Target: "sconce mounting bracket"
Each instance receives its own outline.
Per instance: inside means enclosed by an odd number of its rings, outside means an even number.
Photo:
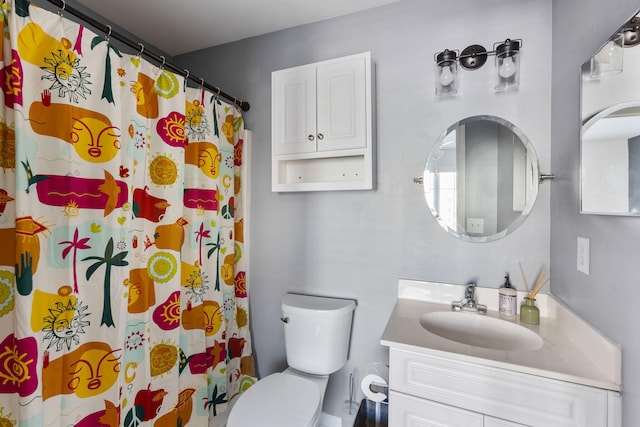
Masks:
[[[640,43],[640,20],[638,17],[634,17],[623,27],[624,43],[624,47],[631,47],[635,46]]]
[[[550,181],[556,178],[554,174],[546,174],[542,173],[540,174],[539,175],[539,183],[543,183],[547,181]]]
[[[469,70],[473,70],[477,69],[481,67],[485,64],[488,55],[486,50],[483,46],[479,45],[470,45],[463,50],[460,55],[459,60],[460,65],[465,69]]]

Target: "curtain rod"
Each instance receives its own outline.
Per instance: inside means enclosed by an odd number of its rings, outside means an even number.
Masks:
[[[222,97],[239,107],[243,111],[247,111],[251,108],[249,103],[238,99],[222,91],[217,87],[210,85],[202,79],[190,74],[187,69],[181,69],[177,66],[167,61],[164,56],[157,55],[151,52],[145,52],[143,43],[137,43],[129,38],[117,32],[113,31],[110,25],[105,25],[82,12],[70,6],[67,6],[65,0],[46,0],[50,3],[55,5],[60,8],[59,13],[68,12],[93,27],[133,49],[139,51],[139,54],[144,55],[161,64],[166,68],[185,77],[185,79],[190,80],[211,91],[217,96]]]

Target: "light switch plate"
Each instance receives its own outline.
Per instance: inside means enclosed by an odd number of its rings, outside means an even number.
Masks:
[[[589,276],[590,262],[590,243],[589,238],[581,237],[577,237],[577,270]]]

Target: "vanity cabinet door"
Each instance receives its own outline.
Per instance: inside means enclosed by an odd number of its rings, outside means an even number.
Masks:
[[[525,425],[480,414],[451,406],[438,403],[391,391],[390,393],[389,420],[389,426],[408,427],[443,427],[441,426],[454,427],[462,426],[467,427],[474,427],[478,426],[487,427],[529,427]]]
[[[495,418],[489,416],[485,416],[484,421],[484,427],[528,427],[523,424],[517,423],[501,419]]]
[[[390,390],[389,397],[389,426],[398,427],[483,427],[483,415],[451,406],[438,403],[422,399],[396,392]]]

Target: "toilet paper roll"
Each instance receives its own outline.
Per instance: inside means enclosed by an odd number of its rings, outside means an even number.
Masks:
[[[367,365],[363,373],[363,377],[361,383],[361,389],[366,398],[375,402],[382,402],[387,398],[387,394],[379,390],[380,386],[384,387],[388,385],[388,367],[381,362],[374,362],[374,363]],[[371,388],[373,384],[374,389]]]

